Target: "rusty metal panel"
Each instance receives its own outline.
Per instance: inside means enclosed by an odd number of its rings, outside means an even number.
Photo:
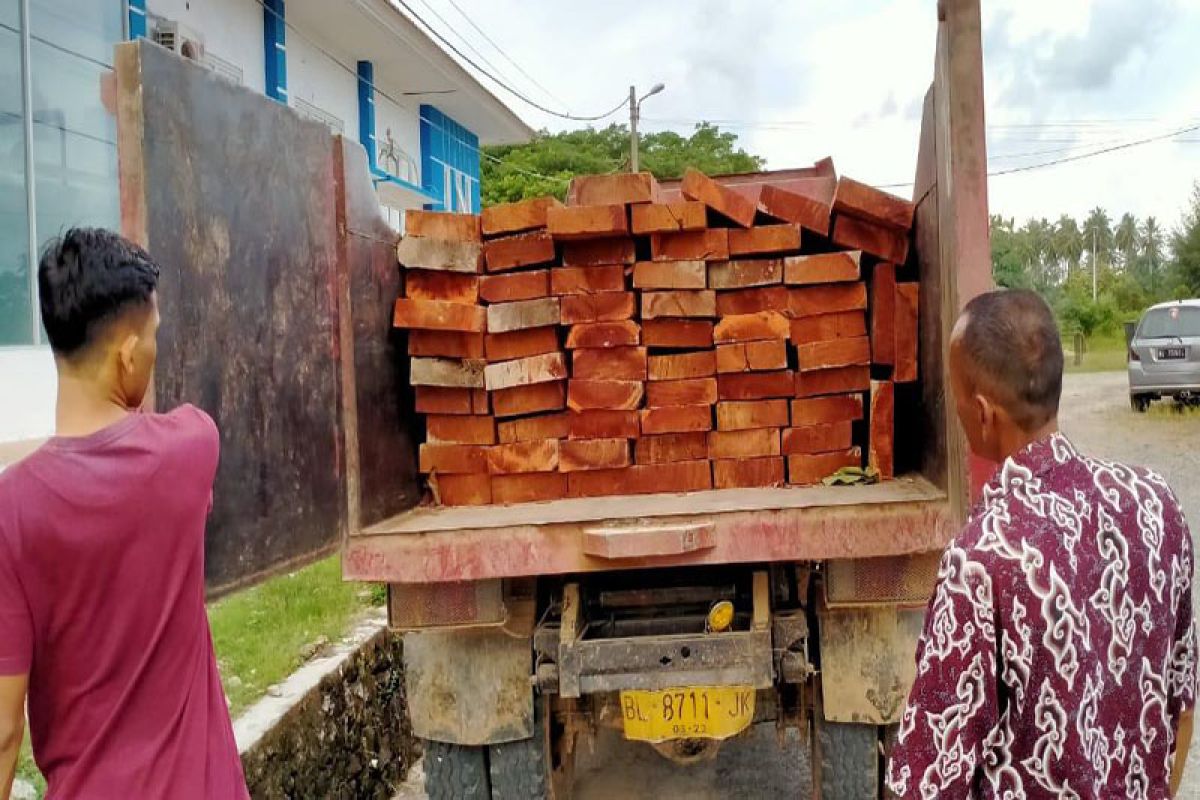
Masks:
[[[404,643],[406,695],[414,735],[419,738],[464,745],[485,745],[528,739],[534,733],[534,708],[531,640],[527,637],[515,637],[500,630],[482,631],[435,631],[405,634]]]
[[[825,599],[830,607],[878,604],[924,607],[932,594],[941,557],[940,550],[926,553],[863,559],[836,560],[826,563]]]
[[[880,607],[853,609],[822,609],[819,613],[820,673],[825,720],[833,722],[874,724],[879,725],[899,722],[915,675],[915,653],[924,618],[924,611]]]
[[[393,585],[389,587],[389,624],[394,630],[409,631],[440,627],[482,627],[503,625],[509,617],[503,595],[503,582],[499,579],[492,580],[416,585]]]
[[[223,81],[208,70],[143,40],[118,46],[118,129],[123,231],[146,247],[164,268],[158,291],[162,322],[154,389],[156,408],[167,409],[190,401],[213,416],[221,432],[221,455],[206,543],[206,582],[211,593],[226,590],[330,551],[337,542],[345,514],[343,441],[340,424],[336,196],[333,140],[327,128],[251,91]]]

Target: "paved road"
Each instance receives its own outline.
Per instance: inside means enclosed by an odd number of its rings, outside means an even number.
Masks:
[[[600,737],[594,754],[580,754],[576,794],[581,800],[606,800],[610,798],[688,798],[692,800],[724,800],[728,798],[792,798],[804,796],[797,788],[810,786],[807,751],[793,736],[780,746],[771,726],[757,728],[750,736],[727,743],[717,760],[688,768],[675,766],[642,745],[630,743],[613,734]],[[1200,414],[1180,415],[1158,411],[1138,416],[1129,409],[1126,379],[1122,372],[1067,376],[1061,417],[1063,429],[1081,449],[1095,456],[1146,465],[1162,473],[1175,489],[1193,526],[1193,537],[1200,534]],[[1188,777],[1180,797],[1184,800],[1200,800],[1200,743],[1196,744],[1189,762]],[[412,780],[399,797],[414,800],[425,797],[417,780]],[[1200,591],[1195,597],[1200,612]]]

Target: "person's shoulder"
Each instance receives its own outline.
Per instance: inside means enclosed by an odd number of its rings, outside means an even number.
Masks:
[[[219,449],[219,432],[214,420],[204,411],[191,404],[183,404],[168,412],[147,415],[147,421],[155,428],[160,430],[174,440],[215,451]]]

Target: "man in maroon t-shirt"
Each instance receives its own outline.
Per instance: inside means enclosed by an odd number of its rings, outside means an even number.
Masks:
[[[47,780],[50,798],[248,798],[215,658],[204,603],[204,530],[218,457],[218,432],[209,416],[189,405],[164,414],[140,414],[156,357],[158,269],[146,252],[107,230],[72,229],[45,250],[38,273],[42,319],[59,370],[55,437],[24,460],[0,474],[0,800],[8,799],[23,728],[26,699],[35,759]]]

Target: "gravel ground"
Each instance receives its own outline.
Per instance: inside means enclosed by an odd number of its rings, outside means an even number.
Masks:
[[[648,746],[627,742],[614,732],[600,735],[594,753],[581,752],[577,769],[576,796],[579,800],[615,798],[689,798],[693,800],[723,800],[727,798],[765,798],[802,796],[797,789],[811,785],[807,749],[793,736],[780,744],[771,725],[757,727],[747,736],[728,742],[715,760],[690,767],[679,767],[653,753]],[[1193,521],[1193,536],[1200,552],[1200,425],[1200,413],[1177,414],[1157,404],[1150,414],[1137,415],[1130,411],[1125,373],[1068,374],[1065,382],[1061,419],[1063,429],[1082,450],[1094,456],[1148,466],[1163,474],[1178,494],[1188,519]],[[1180,799],[1200,800],[1200,741],[1193,748]],[[425,797],[420,785],[421,769],[415,769],[399,798],[414,800]],[[1200,591],[1194,596],[1200,613]]]

